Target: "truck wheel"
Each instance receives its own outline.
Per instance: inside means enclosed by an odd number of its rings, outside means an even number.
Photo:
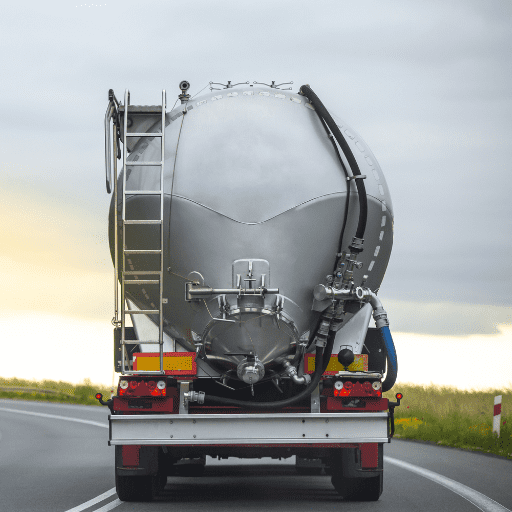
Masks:
[[[121,501],[134,502],[142,502],[151,501],[153,493],[154,483],[154,476],[122,476],[116,475],[116,491],[118,496]]]
[[[367,478],[344,478],[338,475],[333,475],[331,479],[333,485],[337,492],[347,501],[377,501],[382,493],[383,485],[383,475],[382,473],[378,476]]]

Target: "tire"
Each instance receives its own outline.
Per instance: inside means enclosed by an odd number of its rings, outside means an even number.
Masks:
[[[154,483],[155,478],[152,476],[122,476],[116,475],[116,491],[118,496],[121,501],[132,502],[147,502],[152,500],[153,495]]]
[[[368,478],[344,478],[338,475],[333,475],[331,479],[333,485],[336,491],[347,501],[377,501],[382,493],[383,487],[383,474],[381,473],[380,475]]]

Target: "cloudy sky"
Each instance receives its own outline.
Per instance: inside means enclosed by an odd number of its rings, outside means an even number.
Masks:
[[[294,82],[294,90],[308,82],[325,104],[362,135],[381,165],[392,195],[395,216],[393,253],[380,294],[389,315],[400,362],[399,380],[476,387],[512,385],[512,208],[510,198],[512,183],[512,4],[508,1],[315,1],[116,1],[94,4],[65,1],[20,1],[2,6],[0,33],[2,78],[0,100],[0,236],[0,334],[2,350],[0,376],[111,382],[112,375],[111,320],[113,313],[113,274],[109,257],[106,222],[109,199],[104,186],[104,145],[103,122],[108,89],[113,88],[120,99],[129,87],[133,104],[157,104],[165,87],[171,106],[178,93],[178,81],[189,80],[193,95],[212,81]],[[491,376],[467,372],[469,367],[482,367],[482,354],[488,354]]]

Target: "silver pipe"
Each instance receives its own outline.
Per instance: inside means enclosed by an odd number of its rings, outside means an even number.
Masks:
[[[285,372],[296,384],[305,385],[309,384],[311,381],[311,377],[309,374],[305,374],[301,377],[298,376],[296,368],[288,361],[285,361],[282,363],[285,368]]]
[[[380,329],[380,328],[385,326],[389,326],[389,322],[388,320],[387,313],[383,307],[381,301],[374,292],[369,289],[358,288],[358,290],[362,290],[365,298],[369,298],[369,302],[373,309],[373,317],[376,323],[376,327]]]

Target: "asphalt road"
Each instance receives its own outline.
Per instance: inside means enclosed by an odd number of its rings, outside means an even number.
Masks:
[[[393,512],[428,511],[470,512],[474,511],[503,512],[512,508],[512,462],[480,454],[410,442],[395,440],[385,447],[384,493],[376,503],[344,503],[334,490],[327,476],[297,476],[291,459],[280,461],[265,459],[256,462],[234,459],[219,461],[208,458],[205,477],[170,477],[163,493],[154,502],[132,504],[118,502],[114,487],[114,449],[107,446],[107,408],[6,400],[0,400],[0,512],[49,511],[53,512],[166,511],[179,507],[180,512],[241,510],[245,512],[278,510],[282,511],[313,510],[317,512],[337,510]]]

